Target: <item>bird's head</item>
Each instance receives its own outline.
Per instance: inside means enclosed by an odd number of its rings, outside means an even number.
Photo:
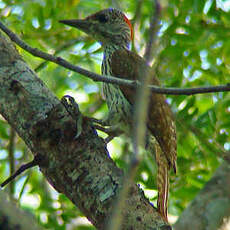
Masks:
[[[131,24],[127,17],[120,11],[116,9],[111,8],[105,9],[98,12],[83,19],[64,20],[58,21],[67,25],[78,28],[98,41],[104,46],[108,45],[113,44],[120,46],[129,46],[130,42],[133,37],[133,32]]]

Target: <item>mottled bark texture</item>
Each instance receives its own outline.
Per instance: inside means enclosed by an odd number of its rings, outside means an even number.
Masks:
[[[108,219],[112,212],[112,205],[116,199],[118,192],[122,185],[123,173],[114,163],[109,156],[104,141],[97,134],[89,119],[83,117],[79,114],[76,122],[60,101],[49,91],[43,83],[21,58],[12,43],[0,34],[0,113],[18,133],[31,150],[34,155],[38,154],[41,160],[40,165],[40,169],[51,185],[58,191],[65,194],[87,217],[99,230],[103,229]],[[125,210],[121,210],[124,218],[122,229],[144,229],[148,230],[171,229],[161,218],[155,208],[151,205],[137,185],[130,185],[129,197],[126,200]],[[76,133],[82,133],[76,138]]]
[[[216,171],[214,175],[210,180],[199,193],[196,197],[182,214],[179,219],[176,223],[174,227],[175,230],[225,230],[229,229],[230,225],[230,166],[229,162],[224,162]]]
[[[7,194],[2,191],[0,193],[0,229],[3,230],[29,230],[34,229],[32,230],[37,230],[41,229],[35,222],[37,221],[36,220],[33,216],[28,213],[24,212],[17,207],[12,202],[8,201],[7,196]]]

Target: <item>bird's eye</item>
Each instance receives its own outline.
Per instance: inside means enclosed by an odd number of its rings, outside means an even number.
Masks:
[[[100,14],[100,16],[99,14],[97,18],[98,20],[98,21],[102,23],[106,23],[108,20],[108,19],[105,14]]]

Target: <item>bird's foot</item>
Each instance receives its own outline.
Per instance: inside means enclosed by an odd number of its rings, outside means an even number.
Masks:
[[[66,96],[62,97],[61,101],[64,106],[73,119],[76,121],[77,129],[77,133],[74,138],[75,139],[77,139],[80,135],[82,131],[82,116],[80,112],[78,104],[76,103],[74,98],[68,95],[64,95]]]
[[[109,119],[104,119],[102,120],[94,118],[87,117],[87,119],[94,123],[94,127],[98,130],[99,130],[107,134],[108,135],[105,139],[106,144],[110,142],[114,137],[120,136],[123,132],[117,125],[110,125],[109,123]],[[76,120],[77,126],[77,134],[75,135],[75,139],[79,137],[82,131],[82,116],[80,112],[78,104],[75,102],[74,98],[68,95],[65,95],[61,100],[63,105],[64,105],[69,114],[71,115],[74,120]]]
[[[109,121],[108,123],[108,119],[98,120],[100,119],[93,118],[89,118],[94,124],[94,126],[96,129],[101,131],[109,135],[105,138],[105,142],[108,143],[115,137],[119,136],[124,132],[116,125],[111,125]]]
[[[124,132],[117,127],[118,126],[114,126],[106,127],[106,128],[100,125],[96,124],[94,126],[96,129],[101,131],[107,134],[108,135],[105,139],[106,144],[107,144],[114,138],[119,136]]]
[[[87,119],[91,120],[90,121],[96,124],[99,124],[101,126],[110,126],[108,122],[106,121],[108,120],[93,118],[91,117]]]

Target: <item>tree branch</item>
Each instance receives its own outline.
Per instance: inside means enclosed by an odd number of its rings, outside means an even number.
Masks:
[[[32,214],[27,211],[23,211],[17,207],[15,203],[13,202],[8,201],[8,198],[6,193],[2,191],[0,193],[0,202],[1,206],[0,213],[0,229],[5,230],[17,230],[15,229],[22,230],[31,230],[31,228],[34,230],[41,230],[43,229],[37,225],[35,217],[31,215]]]
[[[13,174],[15,170],[15,155],[14,157],[15,149],[15,143],[16,135],[15,131],[11,126],[10,133],[10,138],[8,148],[8,153],[10,165],[10,175],[14,175]],[[16,184],[12,183],[10,185],[10,198],[13,199],[15,190],[15,185]]]
[[[134,26],[136,22],[140,19],[141,13],[142,5],[144,1],[145,0],[137,0],[136,3],[136,8],[134,14],[134,16],[131,21],[132,22],[132,26]]]
[[[20,174],[29,169],[35,166],[39,165],[41,159],[39,159],[39,156],[41,155],[35,155],[34,159],[31,161],[25,164],[21,165],[19,169],[17,169],[15,173],[14,171],[10,174],[12,175],[5,180],[5,181],[0,184],[0,188],[2,188],[8,184],[8,183],[13,182],[15,178],[19,176]]]
[[[148,87],[149,82],[151,81],[151,77],[150,73],[145,71],[145,69],[141,69],[142,74],[141,84],[139,88],[138,86],[137,93],[137,98],[134,106],[133,127],[132,126],[133,132],[132,139],[133,149],[133,153],[130,160],[128,170],[123,182],[123,187],[119,195],[118,201],[114,207],[114,213],[108,226],[107,230],[119,230],[121,225],[122,219],[124,218],[121,211],[125,208],[125,202],[124,202],[128,195],[129,191],[130,184],[132,184],[134,180],[139,164],[141,161],[140,146],[144,146],[144,141],[146,133],[147,110],[149,102],[149,96],[150,90]],[[146,61],[150,61],[150,54],[152,49],[153,43],[151,38],[146,50]]]
[[[78,42],[84,39],[81,37],[76,38],[78,39],[74,39],[67,41],[67,43],[60,47],[56,50],[55,51],[53,55],[55,56],[59,54],[64,50],[65,50],[70,47],[74,45]],[[48,61],[45,60],[45,61],[39,64],[34,70],[37,74],[40,70],[41,70],[47,66],[48,62]]]
[[[208,181],[204,187],[190,204],[183,212],[178,220],[174,226],[175,230],[190,230],[217,229],[229,229],[225,225],[230,219],[230,184],[229,180],[230,176],[230,168],[228,163],[224,162],[216,171],[212,178]]]
[[[0,29],[4,31],[9,37],[13,41],[23,49],[35,56],[43,59],[49,61],[53,62],[59,65],[78,73],[83,75],[95,81],[99,81],[104,82],[120,85],[124,85],[129,87],[136,88],[141,84],[135,81],[125,80],[125,75],[122,79],[110,76],[103,76],[89,71],[78,66],[76,66],[68,62],[64,59],[60,57],[56,57],[40,50],[36,48],[33,48],[24,42],[14,33],[10,30],[0,21]],[[164,88],[153,85],[149,86],[150,90],[155,93],[165,94],[178,95],[189,95],[209,93],[219,92],[230,91],[230,83],[225,85],[201,87],[184,89],[178,88]]]
[[[153,51],[155,42],[157,38],[158,26],[158,24],[160,16],[161,11],[161,7],[158,1],[159,0],[154,0],[154,12],[152,16],[151,16],[149,32],[149,37],[148,41],[146,45],[146,49],[145,51],[144,58],[146,59],[147,63],[151,63],[150,62],[153,56]]]
[[[89,119],[82,117],[82,122],[78,122],[78,119],[74,119],[61,102],[46,88],[44,84],[26,64],[20,56],[13,45],[0,34],[0,113],[16,131],[21,138],[22,138],[35,156],[38,152],[42,158],[42,165],[39,165],[42,172],[53,187],[58,191],[65,194],[86,216],[98,229],[105,229],[106,222],[111,215],[114,201],[117,199],[117,194],[122,189],[123,173],[114,163],[109,156],[109,155],[103,140],[97,134]],[[169,225],[163,220],[155,208],[148,201],[139,187],[132,183],[129,188],[129,194],[125,201],[125,207],[122,211],[122,215],[125,216],[121,229],[151,229],[161,230],[166,228],[171,229]],[[76,139],[76,134],[81,130],[80,134]]]

